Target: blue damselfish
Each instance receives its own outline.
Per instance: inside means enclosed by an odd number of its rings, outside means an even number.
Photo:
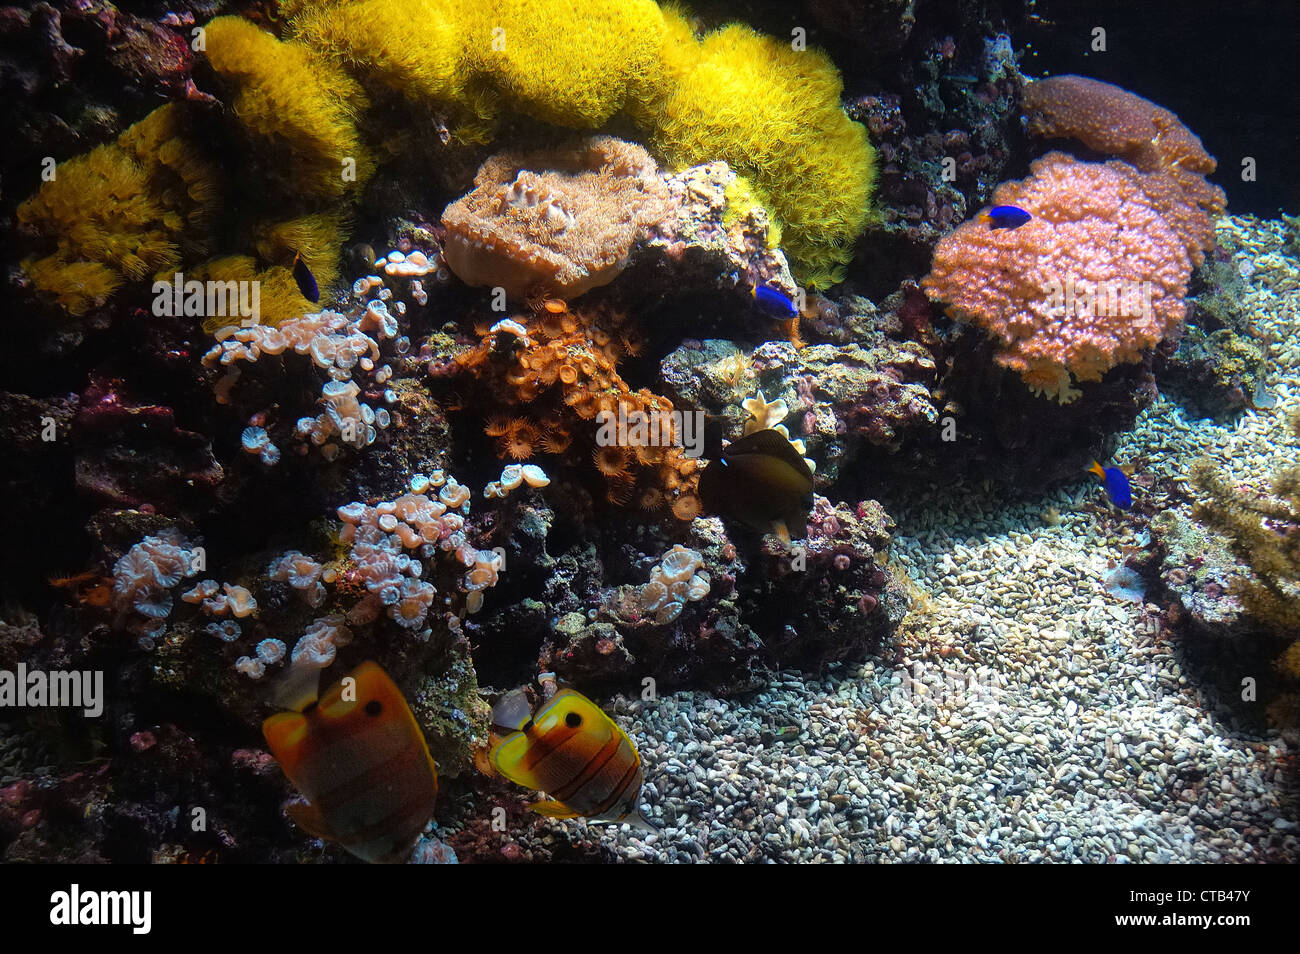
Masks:
[[[779,290],[766,286],[755,286],[753,290],[753,297],[760,308],[765,312],[777,318],[787,319],[795,317],[798,313],[792,299]]]
[[[994,206],[981,216],[981,221],[988,223],[991,230],[1002,229],[1013,229],[1018,228],[1032,219],[1032,215],[1023,209],[1012,205]]]
[[[1130,483],[1126,474],[1117,467],[1103,467],[1095,460],[1088,471],[1097,475],[1102,480],[1109,498],[1116,507],[1126,511],[1131,508],[1132,502]]]

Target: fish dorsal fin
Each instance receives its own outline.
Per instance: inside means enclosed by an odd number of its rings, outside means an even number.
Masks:
[[[295,803],[288,806],[286,812],[296,825],[315,837],[330,840],[339,840],[337,835],[318,807],[312,804]]]
[[[319,689],[322,671],[319,667],[298,663],[293,663],[272,683],[269,694],[269,701],[278,708],[298,712],[302,712],[319,699]]]
[[[493,724],[501,728],[517,731],[522,731],[532,718],[532,708],[526,691],[522,689],[515,689],[508,693],[499,700],[493,708],[491,715]]]
[[[765,454],[779,459],[786,463],[811,484],[814,477],[806,462],[786,437],[776,430],[770,428],[755,432],[732,443],[723,451],[723,460],[747,454]]]

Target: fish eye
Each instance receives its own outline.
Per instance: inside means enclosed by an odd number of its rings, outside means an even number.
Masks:
[[[566,726],[573,728],[579,727],[582,723],[582,716],[578,713],[574,711],[571,711],[566,714],[565,719]]]
[[[380,715],[383,710],[382,704],[377,700],[372,700],[364,706],[364,711],[367,715],[372,717]]]

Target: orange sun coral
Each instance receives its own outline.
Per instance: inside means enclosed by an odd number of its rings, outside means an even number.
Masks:
[[[593,461],[600,472],[606,476],[615,477],[624,475],[628,473],[627,468],[629,463],[627,450],[619,445],[597,447],[593,452]]]
[[[533,456],[539,443],[541,435],[537,427],[525,420],[513,425],[509,431],[499,439],[498,446],[503,454],[517,460],[523,460]]]
[[[669,417],[660,417],[659,444],[629,441],[629,446],[596,446],[597,425],[575,426],[578,421],[590,421],[603,412],[631,420],[636,415],[672,415],[672,402],[647,390],[632,391],[619,376],[606,349],[619,353],[628,329],[626,316],[608,309],[555,312],[538,299],[533,316],[516,315],[512,320],[524,329],[488,331],[478,345],[456,354],[456,363],[475,378],[495,399],[511,403],[530,402],[531,421],[493,417],[485,426],[489,436],[496,436],[499,454],[521,460],[539,451],[556,454],[567,452],[576,435],[589,434],[592,462],[607,483],[607,499],[622,506],[634,501],[650,510],[671,503],[680,519],[692,519],[700,510],[695,494],[699,476],[696,462],[671,443],[677,430]],[[555,338],[541,334],[541,327],[557,315],[570,320],[573,330]],[[596,347],[595,338],[605,342],[605,349]]]

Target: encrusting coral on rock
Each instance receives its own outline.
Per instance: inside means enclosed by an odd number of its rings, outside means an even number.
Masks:
[[[491,417],[483,430],[498,439],[501,455],[524,461],[535,454],[567,452],[576,435],[587,430],[591,440],[582,442],[597,471],[606,479],[609,501],[653,511],[667,506],[679,520],[690,520],[701,512],[697,491],[698,461],[684,452],[672,402],[645,389],[632,390],[615,369],[623,354],[640,349],[639,331],[624,325],[622,315],[595,309],[569,310],[563,302],[553,300],[540,305],[531,317],[501,320],[490,328],[477,346],[457,353],[454,361],[475,385],[496,400],[528,405],[528,418]]]
[[[1030,178],[998,186],[991,202],[1024,208],[1033,218],[1018,229],[990,229],[980,221],[970,221],[939,242],[930,273],[922,283],[929,296],[947,303],[954,314],[980,324],[998,343],[997,363],[1019,373],[1031,389],[1066,403],[1079,395],[1070,380],[1095,381],[1117,364],[1134,362],[1181,324],[1191,264],[1184,241],[1146,190],[1147,178],[1121,163],[1084,163],[1054,152],[1032,164]]]
[[[528,154],[501,153],[488,159],[478,171],[474,191],[447,207],[441,219],[447,233],[445,256],[452,271],[469,285],[500,287],[517,300],[533,294],[572,298],[613,280],[625,266],[637,235],[668,215],[668,194],[652,158],[642,147],[610,137],[593,137],[570,149]]]
[[[1292,683],[1300,679],[1300,613],[1300,465],[1286,464],[1275,473],[1269,493],[1251,493],[1232,488],[1209,464],[1202,463],[1193,468],[1192,477],[1203,498],[1193,509],[1194,516],[1225,538],[1233,553],[1249,572],[1232,579],[1229,592],[1240,604],[1249,624],[1263,628],[1274,637],[1296,640],[1278,662],[1279,669]],[[1271,712],[1279,723],[1300,726],[1300,691],[1292,691],[1274,702]],[[1300,441],[1300,411],[1293,411],[1289,424],[1293,440]]]

